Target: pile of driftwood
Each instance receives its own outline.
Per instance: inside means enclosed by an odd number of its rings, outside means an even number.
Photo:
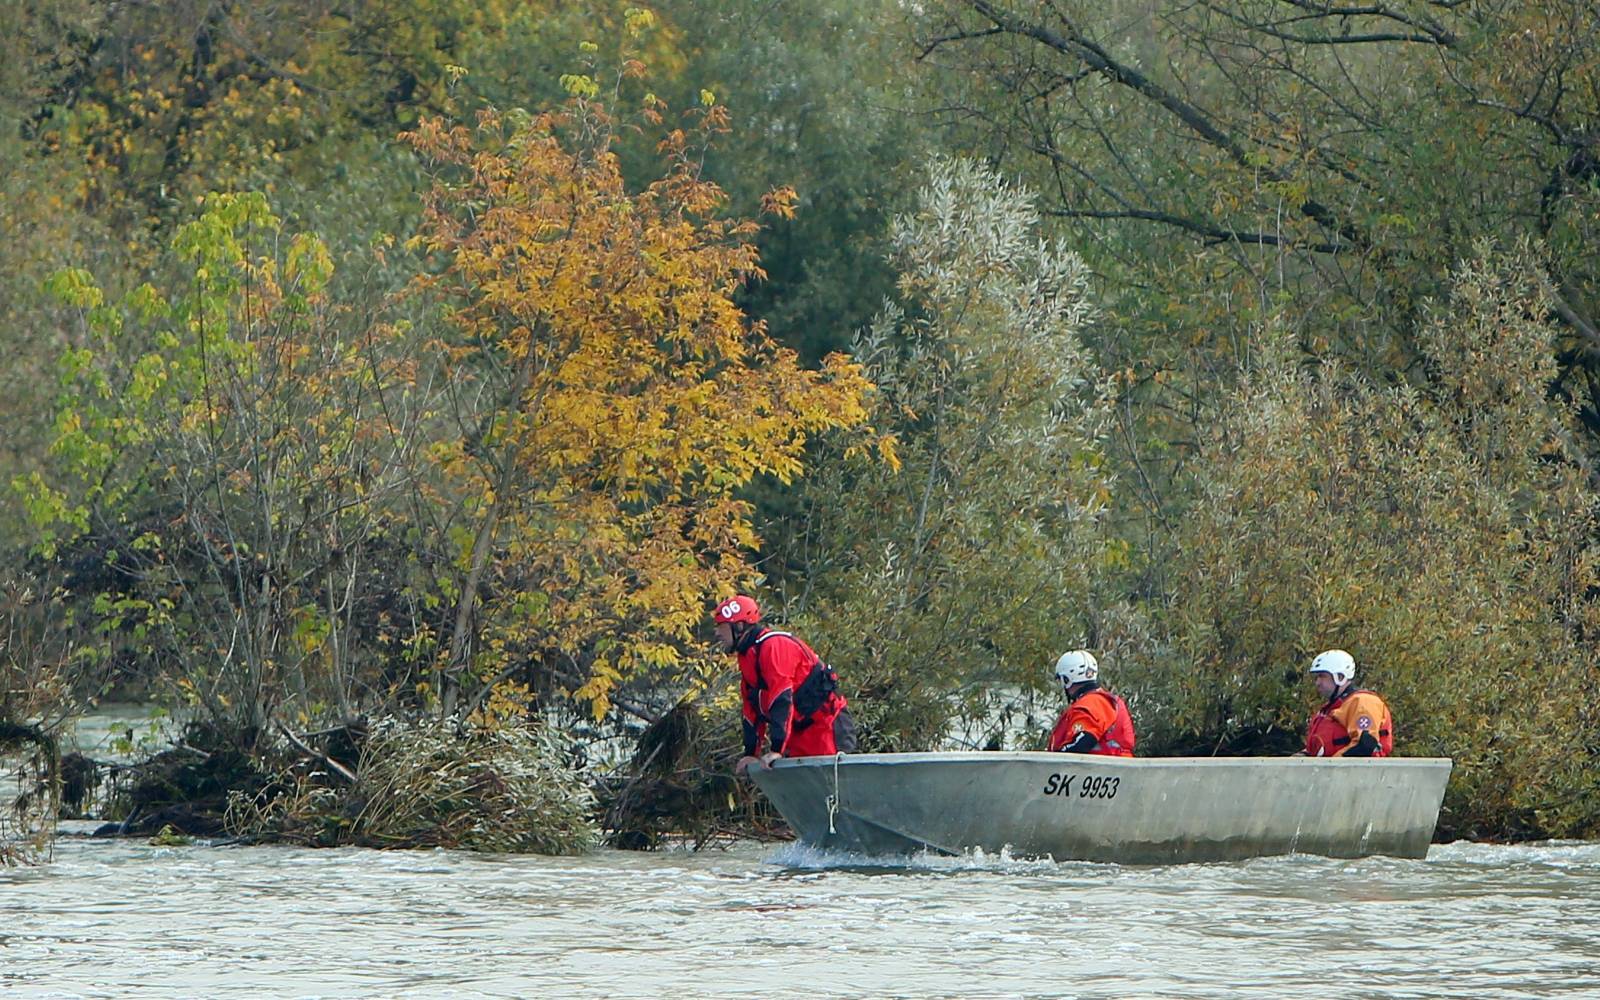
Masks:
[[[14,722],[0,721],[0,764],[4,764],[4,773],[0,775],[0,867],[36,861],[46,854],[53,833],[61,796],[60,763],[57,742],[51,734],[40,727]]]
[[[604,809],[603,823],[610,844],[624,849],[650,850],[679,843],[697,849],[744,839],[781,839],[790,832],[749,781],[736,778],[731,769],[743,750],[734,717],[725,712],[708,712],[704,706],[684,700],[644,730],[632,760],[618,774],[597,780],[596,792]]]
[[[506,726],[488,729],[438,722],[415,724],[386,719],[363,733],[353,762],[341,761],[333,754],[299,739],[299,749],[323,767],[297,765],[282,776],[281,785],[254,796],[235,794],[228,810],[229,833],[254,840],[277,840],[316,845],[348,844],[376,847],[436,847],[499,852],[562,854],[588,850],[599,842],[592,791],[571,765],[564,741],[543,726]]]

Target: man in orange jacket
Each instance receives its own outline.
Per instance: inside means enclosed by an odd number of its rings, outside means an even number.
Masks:
[[[1098,684],[1098,662],[1088,650],[1074,650],[1063,654],[1056,662],[1055,674],[1062,684],[1069,701],[1052,732],[1048,748],[1052,752],[1087,753],[1100,755],[1133,756],[1135,736],[1130,714],[1123,699]]]
[[[788,632],[773,630],[762,623],[758,603],[747,595],[737,595],[718,604],[712,614],[719,645],[723,651],[737,656],[741,677],[744,754],[734,768],[740,774],[752,766],[768,767],[779,757],[819,756],[856,750],[855,725],[847,710],[847,700],[839,693],[836,673],[805,643]],[[763,734],[767,737],[771,751],[758,755]]]
[[[1375,692],[1354,687],[1355,664],[1352,656],[1344,650],[1332,649],[1320,653],[1312,662],[1310,669],[1318,693],[1325,702],[1310,719],[1303,753],[1308,756],[1385,757],[1392,755],[1394,727],[1389,707]]]

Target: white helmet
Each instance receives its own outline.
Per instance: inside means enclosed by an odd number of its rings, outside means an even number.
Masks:
[[[1342,687],[1350,682],[1355,677],[1355,662],[1349,653],[1340,649],[1331,649],[1318,654],[1311,663],[1309,673],[1327,673],[1331,675],[1336,685]]]
[[[1069,685],[1095,680],[1098,672],[1098,664],[1096,658],[1086,650],[1072,650],[1061,655],[1056,662],[1055,669],[1056,676]]]

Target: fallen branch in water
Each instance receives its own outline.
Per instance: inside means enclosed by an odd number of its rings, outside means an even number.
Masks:
[[[326,754],[313,748],[298,737],[283,723],[279,720],[274,719],[274,724],[285,738],[295,747],[304,754],[320,761],[351,784],[356,784],[357,778],[355,773]]]

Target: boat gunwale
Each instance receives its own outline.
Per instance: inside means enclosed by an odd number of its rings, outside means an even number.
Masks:
[[[868,764],[901,765],[927,763],[976,764],[1005,762],[1108,765],[1118,767],[1162,768],[1171,765],[1221,767],[1252,767],[1323,765],[1388,768],[1398,766],[1451,769],[1453,757],[1404,757],[1366,758],[1289,756],[1285,757],[1157,757],[1143,758],[1088,754],[1066,754],[1043,751],[929,751],[924,752],[870,753],[781,758],[772,762],[771,769],[776,770]]]

